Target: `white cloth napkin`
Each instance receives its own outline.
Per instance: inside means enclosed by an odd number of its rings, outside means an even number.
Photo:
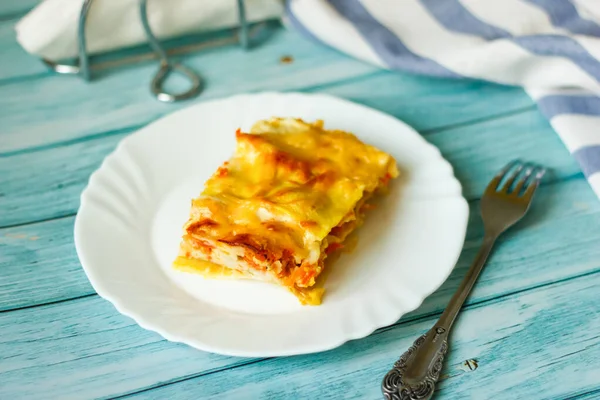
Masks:
[[[600,0],[288,0],[285,18],[290,24],[306,36],[374,64],[387,68],[452,79],[475,78],[506,84],[523,86],[539,107],[578,162],[595,192],[600,195]]]
[[[77,30],[80,11],[84,0],[45,0],[19,21],[16,26],[17,40],[24,49],[33,54],[53,60],[58,60],[77,56]],[[147,8],[149,22],[154,34],[159,38],[165,38],[197,32],[233,27],[238,25],[237,4],[235,0],[148,0]],[[140,20],[139,9],[139,0],[93,0],[86,22],[86,42],[89,53],[93,54],[147,42]],[[283,11],[283,3],[279,0],[245,0],[247,21],[253,22],[280,17]]]

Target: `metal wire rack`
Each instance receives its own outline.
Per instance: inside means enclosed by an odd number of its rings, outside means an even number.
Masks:
[[[102,65],[92,66],[90,62],[90,57],[87,50],[85,29],[87,17],[94,0],[84,0],[81,8],[77,32],[78,57],[73,64],[62,63],[43,58],[42,61],[49,67],[57,73],[78,75],[87,81],[92,80],[92,70],[110,67],[147,59],[159,59],[159,69],[152,79],[150,86],[151,93],[160,101],[167,102],[173,102],[192,98],[198,95],[202,89],[202,79],[195,71],[181,64],[171,61],[169,56],[175,54],[183,54],[198,50],[207,46],[202,43],[188,45],[183,48],[166,51],[153,33],[148,20],[148,9],[147,0],[139,0],[139,15],[148,42],[152,50],[151,54],[122,59],[117,61],[104,62]],[[253,33],[247,21],[244,0],[237,0],[237,6],[239,25],[237,37],[222,40],[218,43],[212,43],[212,45],[221,45],[236,42],[244,49],[249,49],[249,40]],[[176,72],[184,76],[189,82],[189,89],[176,93],[171,93],[162,88],[165,81],[171,72]]]

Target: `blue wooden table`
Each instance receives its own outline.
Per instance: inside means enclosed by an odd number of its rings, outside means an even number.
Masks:
[[[51,74],[39,61],[22,51],[15,41],[13,25],[37,0],[0,2],[0,399],[89,399],[93,398],[216,399],[300,398],[305,399],[379,399],[381,378],[401,353],[436,320],[464,274],[483,235],[478,209],[480,195],[490,177],[510,159],[521,157],[552,168],[526,221],[503,237],[457,323],[439,390],[439,399],[600,399],[600,201],[595,197],[579,169],[545,119],[522,90],[472,81],[447,81],[384,71],[307,41],[275,24],[268,25],[268,39],[247,54],[235,46],[210,47],[185,58],[185,63],[203,74],[208,85],[202,95],[191,102],[166,105],[150,96],[147,83],[157,67],[155,61],[101,71],[99,79],[87,84],[76,77]],[[420,307],[393,325],[325,353],[283,358],[235,358],[206,353],[168,341],[138,326],[96,295],[82,271],[73,246],[73,223],[81,193],[89,176],[122,138],[148,123],[188,104],[238,93],[266,90],[325,92],[380,109],[411,124],[453,164],[471,206],[471,217],[463,255],[449,280]],[[281,63],[281,56],[293,57],[293,63]]]

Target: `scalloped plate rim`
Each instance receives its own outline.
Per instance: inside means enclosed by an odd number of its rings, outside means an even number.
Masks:
[[[338,347],[349,341],[358,339],[368,336],[380,328],[394,324],[404,315],[415,310],[422,305],[423,301],[439,288],[448,278],[460,256],[462,246],[457,248],[451,256],[452,266],[446,270],[445,274],[438,276],[431,289],[425,292],[418,301],[406,309],[398,306],[395,314],[389,313],[384,321],[380,319],[359,331],[347,332],[336,339],[326,340],[318,344],[309,345],[302,349],[294,348],[269,351],[235,348],[228,346],[216,346],[197,339],[177,332],[177,328],[167,329],[152,321],[144,314],[127,306],[127,300],[111,294],[110,288],[104,286],[103,282],[96,278],[96,272],[89,267],[90,263],[81,247],[82,235],[82,222],[87,206],[86,196],[90,193],[91,189],[88,183],[80,197],[80,207],[75,219],[74,228],[74,240],[77,253],[84,271],[93,288],[100,297],[110,302],[119,313],[133,319],[138,325],[144,329],[155,332],[171,342],[183,343],[200,350],[229,356],[248,357],[262,357],[285,356],[314,353],[330,350]],[[91,174],[89,181],[101,175],[106,164],[112,157],[117,157],[119,152],[126,145],[140,139],[145,132],[151,131],[159,124],[163,124],[164,120],[174,118],[194,108],[220,102],[234,101],[239,98],[261,96],[295,96],[317,98],[347,104],[392,120],[400,126],[413,133],[415,137],[419,139],[420,144],[436,151],[438,161],[446,163],[450,168],[450,175],[448,179],[453,181],[461,187],[460,183],[455,177],[452,167],[443,157],[437,148],[428,142],[411,127],[393,116],[359,103],[320,93],[282,92],[268,91],[270,92],[243,93],[228,97],[211,99],[204,102],[196,103],[167,114],[155,120],[122,139],[111,153],[107,155],[98,169]],[[461,193],[453,197],[461,201],[464,213],[463,224],[457,227],[455,234],[459,236],[461,245],[465,240],[469,213],[468,203]]]

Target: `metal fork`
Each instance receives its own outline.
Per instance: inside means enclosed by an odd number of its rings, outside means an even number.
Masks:
[[[546,170],[542,167],[516,160],[510,163],[495,176],[487,187],[481,200],[481,211],[484,224],[484,238],[480,250],[457,291],[433,328],[416,340],[413,344],[400,358],[386,375],[382,383],[383,398],[398,400],[417,400],[430,399],[434,392],[448,347],[447,339],[453,324],[461,308],[473,287],[498,237],[523,217],[529,208],[534,194]]]

